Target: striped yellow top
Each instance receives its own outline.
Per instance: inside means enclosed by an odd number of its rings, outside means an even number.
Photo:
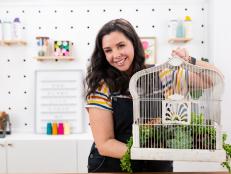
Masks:
[[[108,110],[112,111],[112,101],[110,97],[110,92],[109,88],[105,82],[101,82],[101,83],[97,89],[96,89],[95,93],[92,93],[89,97],[88,95],[86,108],[93,107],[95,107]]]

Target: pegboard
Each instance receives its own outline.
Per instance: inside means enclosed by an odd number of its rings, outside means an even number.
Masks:
[[[0,88],[0,110],[4,110],[10,114],[12,124],[13,132],[34,132],[35,128],[35,71],[40,70],[52,70],[73,69],[82,70],[85,74],[89,59],[93,50],[95,38],[98,31],[104,23],[116,18],[123,18],[129,20],[132,24],[140,37],[157,37],[157,64],[165,62],[170,56],[171,50],[179,46],[186,47],[194,57],[200,57],[208,58],[208,19],[209,15],[208,0],[199,0],[195,1],[191,0],[146,0],[142,1],[132,0],[121,1],[123,0],[111,1],[86,0],[71,1],[60,0],[54,1],[39,1],[35,2],[31,0],[18,1],[14,0],[8,1],[0,1],[0,20],[12,20],[16,17],[19,17],[22,23],[22,32],[23,38],[29,43],[25,46],[0,46],[0,79],[1,83]],[[69,40],[73,42],[73,55],[76,59],[73,61],[46,61],[40,62],[33,58],[37,55],[36,36],[46,36],[50,37],[50,41],[57,40]],[[169,20],[179,18],[183,19],[187,15],[191,16],[193,23],[193,40],[186,44],[174,45],[168,43],[168,36],[167,25]],[[88,123],[86,111],[81,116],[83,121],[79,124],[83,125],[85,131]]]

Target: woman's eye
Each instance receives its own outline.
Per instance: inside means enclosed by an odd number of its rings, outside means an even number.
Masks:
[[[122,44],[118,46],[121,48],[125,46],[126,45]]]
[[[112,51],[110,50],[105,50],[105,53],[110,53]]]

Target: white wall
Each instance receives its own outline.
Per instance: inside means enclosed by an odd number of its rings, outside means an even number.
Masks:
[[[22,0],[15,5],[16,0],[0,0],[0,9],[4,9],[0,12],[1,16],[14,17],[23,9],[27,12],[20,15],[26,24],[26,28],[29,46],[25,48],[14,48],[15,51],[19,51],[21,54],[14,52],[10,52],[11,48],[0,48],[1,52],[0,59],[0,67],[2,66],[4,71],[0,75],[0,79],[3,85],[0,86],[0,90],[4,89],[0,96],[0,110],[3,108],[7,110],[10,105],[14,109],[10,111],[16,121],[14,127],[25,130],[32,133],[34,127],[33,104],[34,101],[33,96],[33,74],[35,69],[40,69],[75,68],[85,69],[96,32],[100,26],[110,18],[121,17],[128,18],[135,25],[140,25],[137,29],[138,33],[146,36],[151,35],[157,35],[158,41],[158,58],[166,60],[170,50],[175,47],[168,45],[166,50],[166,43],[167,39],[164,34],[166,30],[160,29],[160,23],[162,27],[167,23],[163,21],[179,15],[186,15],[184,8],[187,6],[195,22],[196,20],[206,21],[208,16],[208,24],[205,23],[205,30],[197,35],[198,39],[194,39],[192,43],[189,47],[193,56],[208,56],[211,61],[224,73],[225,79],[225,85],[224,99],[222,103],[222,123],[224,127],[224,131],[227,131],[229,135],[229,142],[231,139],[231,130],[230,126],[231,119],[229,113],[231,93],[228,89],[231,89],[231,72],[230,68],[231,62],[229,53],[231,46],[230,42],[231,38],[231,22],[230,18],[231,14],[231,4],[230,0],[184,0],[166,0],[146,1],[147,3],[129,0],[125,2],[120,0],[119,3],[113,2],[105,5],[105,1],[94,10],[95,4],[89,6],[86,2],[78,1],[80,6],[68,7],[67,3],[64,8],[60,4],[64,1],[50,1],[48,2],[44,0],[37,2]],[[49,29],[56,25],[61,26],[59,22],[51,23],[52,19],[49,24],[43,23],[45,19],[37,21],[33,19],[41,15],[36,12],[41,9],[47,13],[54,15],[53,11],[57,9],[64,13],[69,15],[73,21],[65,21],[68,26],[72,25],[78,29],[75,31],[69,29],[69,33],[65,33],[67,38],[78,43],[74,54],[79,58],[72,64],[60,63],[54,64],[37,62],[31,58],[36,54],[35,37],[42,32],[36,28],[40,25]],[[202,171],[221,170],[220,165],[211,163],[175,163],[177,171]],[[162,16],[154,14],[150,20],[145,21],[143,16],[153,14],[149,10],[156,1],[159,11],[163,10]],[[81,35],[81,31],[85,32],[89,22],[92,27],[88,33],[87,37]],[[208,37],[208,42],[201,46],[195,48],[190,46],[198,46],[201,38],[207,40]],[[209,13],[199,10],[203,7],[207,8],[203,2],[208,2],[209,9]],[[57,30],[52,32],[51,36],[54,38],[61,38]],[[29,88],[28,95],[31,97],[26,97],[20,93]],[[131,14],[121,13],[117,10],[120,8],[127,10]],[[174,16],[166,9],[172,8],[176,9]],[[24,73],[28,73],[28,80],[20,79]],[[104,19],[101,15],[104,8],[108,10]],[[76,16],[73,16],[68,10],[75,9]],[[7,91],[12,89],[11,97],[7,95]],[[27,111],[23,110],[24,105],[30,107]],[[96,12],[97,20],[92,21],[95,16],[92,13]],[[50,30],[42,30],[45,34],[49,34]],[[6,9],[10,9],[10,14],[5,14]],[[6,79],[7,74],[11,74],[11,79]],[[139,8],[139,13],[134,12],[136,8]],[[155,25],[155,30],[151,29],[151,25]],[[85,11],[90,8],[90,15]],[[17,88],[13,89],[8,87],[12,85]],[[73,4],[75,1],[65,1],[65,3],[70,2]],[[26,58],[27,62],[22,62],[23,58]],[[17,78],[17,83],[11,82]],[[117,5],[122,1],[124,5]],[[84,21],[83,16],[89,20]],[[24,123],[29,123],[26,128]],[[84,54],[82,50],[87,50]],[[86,45],[89,41],[90,46]],[[8,58],[11,62],[7,63]],[[19,86],[16,84],[22,82]],[[90,0],[87,2],[95,2]],[[161,23],[157,22],[161,19]],[[18,97],[22,102],[18,101]],[[14,94],[21,94],[16,96]]]
[[[231,1],[229,0],[211,0],[210,5],[210,10],[211,8],[209,15],[210,27],[209,25],[210,31],[210,38],[212,42],[211,43],[209,51],[210,51],[211,55],[211,57],[214,63],[223,73],[225,77],[225,89],[222,104],[222,120],[223,130],[227,132],[228,134],[228,139],[230,143],[231,141],[231,113],[230,115],[231,107],[230,101],[231,97],[231,90],[230,92],[231,86],[231,55],[230,57],[231,45],[230,43],[231,39],[231,22],[230,18],[231,14]]]

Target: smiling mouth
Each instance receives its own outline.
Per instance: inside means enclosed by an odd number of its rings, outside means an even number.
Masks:
[[[119,66],[123,65],[125,61],[127,58],[124,58],[120,60],[115,62],[114,63]]]

